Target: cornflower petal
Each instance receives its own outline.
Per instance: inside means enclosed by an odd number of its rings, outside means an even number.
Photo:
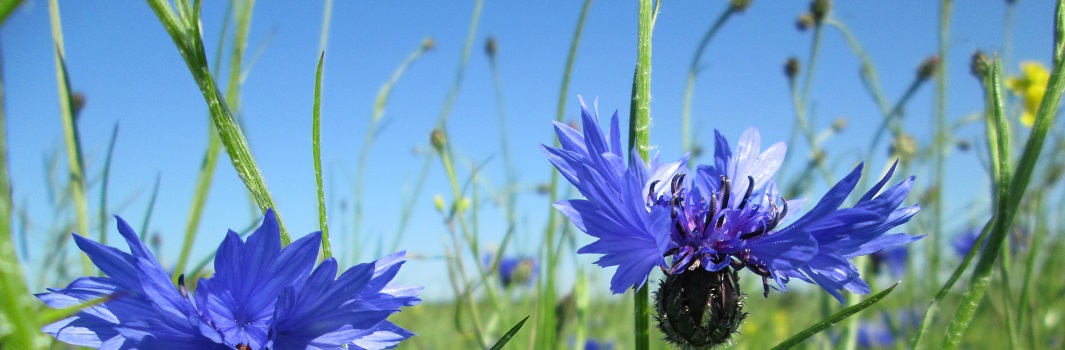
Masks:
[[[247,347],[253,349],[284,348],[339,349],[362,342],[372,348],[393,346],[413,335],[384,319],[401,307],[417,304],[421,288],[389,285],[404,261],[402,252],[349,269],[334,280],[338,268],[335,260],[328,259],[314,270],[321,234],[316,232],[282,248],[276,216],[268,209],[262,225],[245,242],[231,230],[217,252],[215,276],[199,280],[197,293],[192,294],[181,284],[176,289],[167,273],[126,222],[118,217],[118,230],[129,246],[130,254],[74,234],[75,242],[108,277],[81,277],[63,289],[52,289],[36,296],[52,308],[63,308],[106,296],[109,300],[85,309],[68,318],[45,326],[42,330],[67,343],[104,349],[229,349]]]

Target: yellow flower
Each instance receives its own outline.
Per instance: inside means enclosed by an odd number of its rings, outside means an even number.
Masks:
[[[1026,126],[1031,127],[1034,122],[1034,116],[1045,93],[1047,84],[1049,79],[1049,72],[1040,62],[1034,61],[1021,62],[1021,67],[1022,75],[1018,77],[1011,77],[1006,80],[1006,85],[1014,94],[1023,99],[1024,108],[1021,118],[1021,123]]]

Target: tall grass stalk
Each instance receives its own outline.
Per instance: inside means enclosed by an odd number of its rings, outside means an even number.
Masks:
[[[897,283],[861,302],[846,308],[826,318],[803,330],[775,346],[771,349],[787,349],[795,346],[812,336],[836,323],[840,322],[877,303],[893,291]]]
[[[99,212],[100,213],[99,224],[100,243],[106,245],[108,215],[107,204],[107,197],[110,174],[111,164],[115,143],[119,128],[118,124],[116,123],[113,129],[109,143],[104,165],[101,190]]]
[[[486,44],[486,49],[492,74],[500,122],[500,151],[503,161],[505,184],[502,194],[508,235],[515,230],[516,222],[516,202],[517,174],[514,168],[508,137],[507,116],[502,78],[499,72],[497,59],[498,51],[498,46],[494,38],[489,38]],[[498,251],[495,260],[501,258],[502,251]]]
[[[88,203],[84,171],[84,164],[77,122],[77,111],[75,106],[66,64],[62,28],[57,0],[49,0],[49,10],[54,50],[55,64],[61,121],[64,129],[64,137],[69,170],[70,191],[75,209],[76,219],[76,231],[84,235],[89,235]],[[84,275],[91,275],[94,267],[86,254],[81,254]]]
[[[1016,307],[1018,311],[1017,317],[1019,329],[1023,329],[1023,325],[1027,322],[1028,347],[1033,349],[1039,346],[1035,330],[1038,328],[1037,321],[1034,317],[1034,313],[1029,299],[1037,257],[1041,247],[1043,247],[1043,240],[1046,235],[1048,230],[1045,224],[1047,218],[1041,214],[1044,208],[1043,203],[1045,198],[1045,194],[1039,194],[1034,197],[1033,210],[1036,214],[1033,238],[1029,247],[1028,255],[1026,261],[1024,277],[1020,293],[1020,298]]]
[[[796,85],[796,81],[792,78],[790,88],[792,95],[793,104],[796,110],[796,126],[792,129],[792,133],[789,137],[788,145],[795,145],[797,138],[800,132],[806,139],[809,146],[812,157],[816,155],[817,148],[815,142],[815,137],[812,125],[807,115],[809,99],[809,92],[813,83],[813,78],[817,65],[823,34],[824,21],[817,21],[813,28],[813,36],[809,53],[806,61],[806,65],[802,72],[804,80],[800,90]],[[784,165],[788,164],[790,157],[793,152],[786,152],[784,160]],[[830,176],[825,169],[826,181]],[[813,160],[820,164],[824,162]]]
[[[943,234],[944,209],[943,196],[945,189],[945,171],[947,152],[947,139],[948,135],[946,110],[947,102],[947,82],[949,38],[950,20],[953,0],[941,0],[940,5],[938,37],[938,55],[940,64],[935,74],[936,86],[934,97],[934,109],[935,113],[933,129],[933,185],[935,189],[930,200],[932,204],[931,210],[933,225],[930,243],[930,271],[939,271],[941,255],[939,251]],[[938,285],[938,277],[934,273],[930,275],[932,285]]]
[[[161,180],[161,174],[157,174],[147,208],[146,208],[144,217],[140,231],[139,237],[142,242],[147,241],[150,221],[155,208]]]
[[[176,281],[180,274],[184,273],[199,226],[218,163],[218,158],[222,150],[222,141],[213,123],[208,123],[208,142],[197,178],[192,201],[187,218],[183,243],[176,267],[171,278]],[[227,36],[231,20],[235,18],[233,47],[230,53],[230,78],[226,94],[227,102],[238,114],[240,105],[239,96],[240,83],[243,78],[233,79],[240,74],[251,18],[252,4],[245,2],[230,2],[226,8],[220,33],[213,64],[216,70],[214,74],[219,76]]]
[[[969,288],[963,296],[959,310],[947,331],[944,345],[948,348],[956,347],[962,335],[967,328],[977,307],[980,303],[990,281],[992,267],[1015,216],[1021,200],[1029,184],[1034,168],[1037,163],[1047,134],[1054,122],[1065,85],[1065,35],[1065,0],[1056,1],[1054,32],[1053,67],[1043,98],[1035,115],[1035,121],[1015,171],[1012,175],[1009,183],[1000,183],[1000,187],[1009,185],[1009,189],[999,189],[1005,196],[996,209],[1002,221],[996,221],[987,245],[983,250],[973,273]]]
[[[22,4],[26,0],[5,0],[0,2],[0,24],[4,23],[8,17],[18,6]]]
[[[3,66],[2,53],[0,53],[0,316],[5,322],[6,334],[0,334],[0,343],[13,349],[43,349],[46,343],[41,341],[42,337],[37,324],[35,306],[36,301],[30,294],[25,281],[25,277],[12,241],[12,199],[8,156],[5,97],[6,93],[3,81]]]
[[[649,137],[651,119],[650,112],[651,47],[654,15],[651,0],[640,0],[638,19],[637,58],[632,89],[632,102],[630,106],[629,141],[630,161],[649,161],[650,142]],[[635,290],[634,301],[634,323],[635,349],[640,350],[649,350],[649,321],[650,316],[649,307],[649,290],[652,286],[645,281],[644,285]]]
[[[697,48],[690,64],[684,94],[681,118],[681,142],[682,152],[688,152],[692,150],[690,121],[691,109],[691,102],[696,78],[701,69],[701,59],[707,48],[711,40],[730,17],[737,12],[736,8],[731,4],[727,4],[726,7],[713,23],[704,35]]]
[[[543,250],[544,271],[540,275],[537,282],[538,298],[535,327],[535,345],[543,347],[550,347],[557,346],[556,321],[554,306],[556,300],[555,281],[555,271],[558,260],[556,250],[548,248],[554,244],[556,231],[559,227],[560,217],[553,205],[558,199],[558,190],[559,184],[558,173],[552,169],[550,173],[548,214],[544,234],[544,247],[549,247]],[[566,101],[571,98],[568,91],[571,76],[588,12],[593,0],[585,0],[580,13],[569,48],[565,65],[563,72],[555,119],[556,122],[562,122],[565,114]],[[556,136],[552,136],[554,146],[559,147],[559,141]]]
[[[207,64],[200,29],[200,10],[202,3],[197,0],[194,5],[185,0],[176,0],[177,13],[165,0],[148,0],[149,4],[172,39],[186,63],[190,72],[200,89],[211,112],[213,122],[224,146],[236,171],[263,212],[270,208],[274,208],[280,229],[280,237],[282,245],[287,245],[291,240],[280,213],[271,196],[261,172],[256,164],[246,140],[231,110],[218,89]]]
[[[317,65],[312,113],[312,151],[315,174],[320,229],[322,233],[322,246],[324,257],[328,259],[332,257],[332,253],[329,238],[328,221],[326,211],[326,206],[321,167],[321,134],[320,130],[321,124],[321,92],[322,72],[324,60],[324,52],[322,52]]]
[[[356,178],[354,188],[355,195],[354,204],[354,237],[356,242],[361,235],[363,189],[368,156],[371,148],[379,131],[379,124],[383,117],[385,108],[389,99],[392,90],[399,79],[412,64],[426,52],[432,49],[434,44],[432,38],[426,38],[395,70],[388,81],[380,89],[376,97],[369,124],[358,158]],[[390,251],[397,251],[411,211],[406,206],[402,211],[400,228],[394,236]],[[354,246],[356,254],[357,254],[358,248]],[[420,179],[419,184],[425,181]]]

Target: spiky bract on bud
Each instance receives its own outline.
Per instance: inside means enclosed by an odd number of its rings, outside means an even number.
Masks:
[[[706,349],[728,343],[748,314],[742,311],[746,295],[741,292],[735,271],[729,268],[711,272],[702,268],[695,268],[676,274],[669,275],[661,282],[655,295],[656,317],[659,329],[666,335],[666,340],[683,349]]]

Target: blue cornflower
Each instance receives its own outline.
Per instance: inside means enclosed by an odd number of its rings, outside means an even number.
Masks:
[[[969,252],[978,240],[981,234],[981,229],[970,228],[957,235],[952,239],[951,244],[954,253],[960,257],[965,257]],[[985,246],[987,241],[986,240],[981,244],[980,249],[981,249]]]
[[[75,242],[107,277],[81,277],[63,289],[51,289],[36,296],[52,308],[62,308],[106,296],[110,300],[82,311],[67,319],[45,326],[42,330],[67,343],[104,349],[296,349],[376,349],[392,347],[413,334],[385,320],[401,307],[417,304],[421,287],[401,287],[389,285],[405,260],[402,251],[369,263],[356,265],[337,276],[337,261],[329,257],[315,268],[321,237],[321,233],[310,234],[282,248],[277,220],[272,210],[268,210],[262,224],[245,242],[231,230],[219,247],[215,261],[215,275],[199,280],[195,294],[185,288],[183,275],[176,288],[161,265],[124,220],[117,217],[118,230],[130,247],[130,254],[74,234]]]
[[[862,170],[861,164],[832,188],[807,214],[794,218],[801,201],[788,201],[780,197],[773,176],[782,164],[786,147],[780,142],[761,152],[759,131],[750,127],[740,138],[735,153],[721,133],[715,132],[714,163],[688,171],[686,155],[676,162],[662,163],[655,157],[646,166],[637,154],[625,161],[617,113],[612,116],[607,136],[600,130],[598,117],[582,103],[583,134],[561,123],[554,123],[561,148],[543,147],[548,159],[585,198],[561,201],[554,205],[580,229],[597,239],[577,252],[603,254],[596,263],[603,267],[618,266],[610,282],[613,293],[641,287],[656,266],[668,274],[658,293],[659,322],[670,340],[697,347],[725,342],[746,315],[740,311],[743,304],[735,271],[746,268],[763,279],[764,295],[768,295],[770,278],[782,292],[791,277],[819,285],[842,302],[841,290],[868,294],[869,288],[849,259],[915,241],[921,237],[885,232],[908,221],[919,209],[917,205],[899,208],[914,182],[912,177],[884,190],[894,167],[850,208],[839,208],[856,186]],[[706,329],[686,330],[671,329],[676,323],[697,325],[710,318],[715,323]],[[704,319],[703,312],[714,314]]]
[[[498,276],[503,287],[509,287],[513,285],[530,285],[537,277],[539,267],[537,259],[533,257],[499,257],[499,263]],[[494,256],[490,254],[485,254],[482,259],[484,265],[488,267],[493,263]]]
[[[862,320],[858,326],[856,342],[859,348],[867,349],[870,348],[886,348],[895,347],[896,343],[903,342],[907,340],[911,334],[919,328],[922,321],[922,314],[919,309],[915,308],[897,310],[894,314],[884,311],[880,313],[880,319],[876,321]]]
[[[614,342],[610,341],[601,341],[593,339],[587,339],[584,344],[583,350],[614,350]]]
[[[899,246],[897,247],[878,251],[869,255],[872,259],[874,273],[879,272],[885,265],[892,278],[899,278],[905,273],[907,266],[907,260],[909,256],[908,246]]]

